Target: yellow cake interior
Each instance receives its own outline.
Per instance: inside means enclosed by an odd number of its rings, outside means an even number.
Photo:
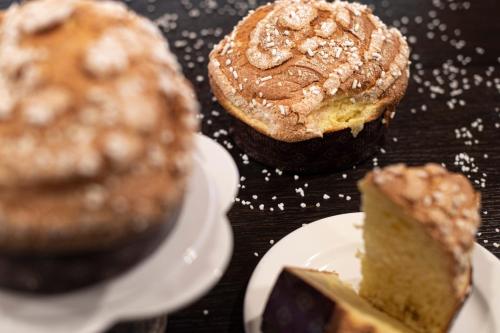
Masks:
[[[326,296],[336,301],[336,306],[343,310],[345,315],[349,317],[350,326],[347,331],[351,330],[382,333],[412,333],[413,331],[391,317],[377,309],[367,301],[357,295],[355,291],[348,285],[342,282],[337,275],[307,270],[298,270],[293,273],[299,276],[319,290]]]
[[[318,130],[324,134],[350,128],[353,136],[357,136],[363,129],[365,124],[379,116],[381,108],[379,104],[357,103],[353,103],[348,99],[341,99],[326,103],[316,111],[308,115],[306,122],[310,124],[315,124]],[[235,116],[246,123],[252,126],[261,132],[271,136],[270,129],[275,125],[265,123],[264,121],[255,117],[250,117],[241,109],[228,102],[220,101],[224,106],[228,110]]]
[[[363,128],[365,123],[375,118],[379,115],[380,105],[376,104],[359,103],[353,103],[348,99],[339,99],[326,104],[316,111],[307,116],[308,123],[315,123],[323,133],[346,128],[350,128],[355,137]]]
[[[370,186],[363,186],[363,210],[366,215],[364,231],[365,254],[362,260],[362,273],[363,277],[360,289],[360,295],[385,312],[399,319],[418,332],[425,333],[441,333],[446,331],[451,318],[457,309],[456,299],[450,296],[454,294],[447,256],[435,241],[425,232],[420,224],[408,217],[395,205]]]

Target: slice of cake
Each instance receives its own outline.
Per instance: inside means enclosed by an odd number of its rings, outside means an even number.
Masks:
[[[471,253],[480,219],[478,212],[480,203],[480,196],[473,188],[467,178],[462,175],[451,173],[437,165],[429,164],[423,167],[408,167],[404,165],[396,165],[370,172],[358,185],[362,192],[363,209],[366,214],[364,229],[365,254],[362,260],[362,280],[360,288],[360,294],[378,308],[401,321],[419,333],[441,333],[447,331],[470,291],[471,281]]]
[[[414,332],[386,314],[378,310],[367,301],[362,298],[349,286],[341,281],[335,273],[288,267],[283,270],[276,283],[267,304],[263,317],[262,332],[267,333],[391,333],[411,333]]]

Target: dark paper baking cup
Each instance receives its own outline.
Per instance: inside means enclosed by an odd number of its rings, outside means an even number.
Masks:
[[[117,276],[127,271],[152,254],[166,238],[176,223],[180,212],[176,211],[169,216],[165,222],[156,224],[152,227],[106,250],[80,252],[82,253],[41,255],[33,254],[26,254],[0,253],[0,288],[16,291],[43,294],[55,294],[73,291],[99,283]]]
[[[286,171],[302,173],[317,173],[329,171],[335,171],[349,168],[356,164],[365,160],[375,154],[384,141],[387,128],[383,123],[383,115],[365,124],[363,130],[354,138],[350,129],[346,129],[325,134],[322,138],[316,138],[303,141],[290,143],[276,140],[259,132],[237,118],[230,116],[232,120],[231,132],[235,142],[244,152],[257,161],[269,166],[275,167]]]

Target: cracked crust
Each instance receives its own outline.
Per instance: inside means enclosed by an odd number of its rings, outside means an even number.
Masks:
[[[197,127],[195,116],[198,107],[191,87],[181,74],[178,66],[159,30],[150,21],[135,14],[118,2],[78,0],[37,0],[14,5],[0,15],[0,166],[0,248],[4,250],[53,252],[102,248],[143,231],[165,219],[181,200],[189,167],[193,132]]]
[[[362,129],[364,124],[377,118],[387,109],[394,109],[406,91],[408,79],[408,67],[409,47],[399,31],[387,28],[366,6],[339,1],[332,3],[316,0],[281,0],[261,7],[244,18],[231,33],[215,47],[210,56],[209,69],[210,80],[215,96],[230,114],[264,134],[280,141],[295,142],[320,137],[328,133],[350,128],[355,136]],[[324,118],[334,111],[327,108],[336,103],[355,105],[361,109],[370,108],[370,112],[362,115],[353,120],[324,124]]]

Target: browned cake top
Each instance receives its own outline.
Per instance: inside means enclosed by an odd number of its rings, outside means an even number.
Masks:
[[[152,220],[158,220],[178,199],[184,186],[184,176],[188,167],[192,133],[196,126],[197,105],[191,88],[180,74],[179,67],[160,32],[150,21],[136,15],[119,2],[78,0],[39,0],[12,6],[0,16],[0,142],[0,243],[5,247],[65,247],[64,241],[81,235],[116,232],[116,237],[130,229],[142,229]]]
[[[364,5],[339,1],[331,3],[318,0],[279,0],[261,7],[251,13],[238,24],[234,31],[218,44],[210,55],[209,71],[215,94],[224,105],[229,103],[228,111],[251,125],[253,118],[267,125],[264,134],[283,141],[296,141],[322,136],[325,132],[309,116],[335,101],[344,100],[348,103],[376,104],[380,110],[397,103],[406,89],[409,51],[408,45],[397,29],[389,29]],[[237,114],[233,108],[241,109],[246,115]]]
[[[460,174],[449,172],[438,164],[428,164],[422,167],[408,167],[402,164],[398,164],[374,171],[368,174],[362,182],[366,185],[374,187],[390,200],[400,207],[410,216],[423,225],[432,237],[443,244],[445,248],[452,252],[459,263],[469,258],[465,254],[469,252],[473,246],[475,239],[475,235],[480,224],[479,210],[480,206],[480,194],[476,192],[466,177]]]

